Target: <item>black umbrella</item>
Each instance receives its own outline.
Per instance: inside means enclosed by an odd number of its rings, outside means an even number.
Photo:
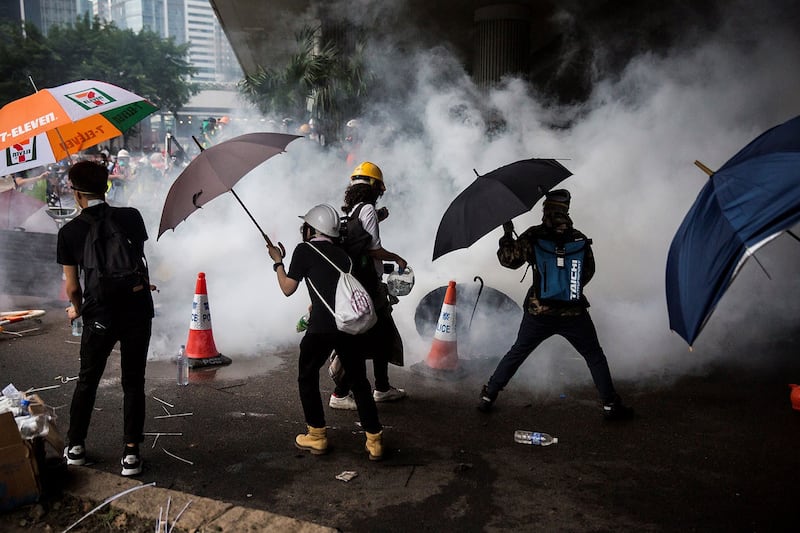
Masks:
[[[469,246],[494,229],[517,216],[530,210],[545,193],[566,178],[573,174],[554,159],[529,159],[515,162],[480,176],[454,199],[441,219],[434,245],[433,260],[451,251]]]

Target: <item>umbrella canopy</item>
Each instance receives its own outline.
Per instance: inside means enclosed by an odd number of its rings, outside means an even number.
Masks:
[[[670,327],[691,345],[698,335],[724,293],[747,258],[763,245],[800,221],[800,117],[796,117],[763,133],[712,174],[680,226],[670,246],[666,268],[666,293]]]
[[[27,194],[12,189],[0,192],[0,229],[8,230],[23,226],[26,220],[32,215],[44,207],[45,203]]]
[[[545,193],[572,173],[554,159],[527,159],[506,165],[479,177],[454,199],[441,219],[434,244],[433,260],[451,251],[469,246],[494,229],[517,216],[530,210]]]
[[[301,136],[278,133],[249,133],[228,140],[204,150],[185,168],[172,185],[165,200],[157,240],[167,229],[173,229],[195,211],[218,196],[226,192],[232,192],[241,203],[232,188],[238,181],[257,166],[272,157],[285,151],[285,147],[292,141]]]
[[[7,104],[0,109],[0,148],[4,153],[0,160],[0,176],[55,162],[119,135],[159,108],[136,94],[111,84],[94,80],[82,80],[43,90]]]
[[[508,295],[490,286],[483,287],[473,283],[457,283],[456,287],[455,328],[460,349],[466,349],[466,353],[477,355],[495,355],[498,350],[504,350],[516,336],[522,314],[520,306]],[[434,335],[440,316],[446,292],[448,286],[441,286],[432,290],[420,300],[415,311],[414,320],[417,332],[424,340],[429,341]]]

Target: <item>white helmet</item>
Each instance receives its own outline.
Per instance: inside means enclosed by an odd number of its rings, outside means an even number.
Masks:
[[[324,235],[335,238],[339,236],[339,215],[335,208],[327,204],[320,204],[310,209],[305,216],[300,216],[306,223]]]
[[[122,149],[118,152],[117,156],[118,158],[123,157],[130,157],[130,155],[128,151],[124,149]]]

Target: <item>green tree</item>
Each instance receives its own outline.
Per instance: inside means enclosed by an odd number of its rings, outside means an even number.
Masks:
[[[38,87],[49,86],[55,78],[48,65],[48,59],[52,53],[46,37],[34,26],[30,24],[26,24],[24,36],[20,24],[9,21],[0,23],[0,86],[0,105],[33,93],[35,87],[31,84],[32,80]]]
[[[332,40],[320,38],[320,28],[305,27],[296,35],[297,49],[283,69],[273,69],[260,66],[254,74],[246,76],[239,86],[243,95],[263,113],[296,118],[310,116],[319,118],[326,124],[328,135],[338,135],[345,120],[359,114],[363,100],[375,77],[364,68],[364,42],[357,43],[355,54],[344,55]]]
[[[165,112],[175,115],[199,89],[188,80],[195,70],[187,61],[189,44],[177,45],[173,38],[165,39],[148,30],[137,32],[120,29],[112,23],[104,22],[97,18],[90,19],[88,15],[77,19],[73,24],[52,28],[46,38],[35,26],[27,25],[24,33],[18,24],[7,22],[0,24],[0,96],[1,105],[35,92],[31,80],[39,88],[51,87],[81,79],[96,79],[120,86],[149,100]],[[125,133],[126,140],[133,132]]]
[[[196,71],[186,60],[189,44],[177,45],[173,38],[163,39],[150,30],[144,29],[137,33],[119,28],[111,22],[105,22],[85,16],[72,25],[51,29],[49,36],[49,44],[54,53],[49,57],[53,68],[59,68],[69,76],[61,83],[78,79],[97,79],[120,86],[150,100],[162,110],[174,114],[184,106],[198,88],[187,80]]]

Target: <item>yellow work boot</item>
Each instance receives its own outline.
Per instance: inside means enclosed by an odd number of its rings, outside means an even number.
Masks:
[[[382,431],[375,433],[365,432],[367,440],[366,439],[365,449],[369,454],[369,459],[373,461],[380,461],[383,457]]]
[[[307,434],[296,435],[295,444],[298,449],[310,451],[311,454],[316,455],[321,455],[327,453],[327,446],[326,427],[316,428],[307,425]]]

